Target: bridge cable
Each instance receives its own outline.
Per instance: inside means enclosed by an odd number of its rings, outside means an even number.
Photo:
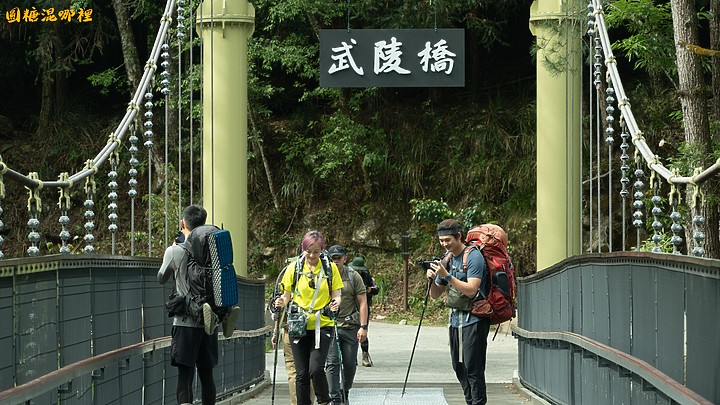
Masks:
[[[569,108],[568,103],[569,101],[567,96],[569,87],[569,81],[571,74],[569,70],[569,65],[570,54],[568,44],[574,42],[570,40],[569,31],[569,9],[566,5],[565,10],[565,39],[566,43],[565,50],[565,118],[564,126],[565,130],[565,169],[564,178],[566,187],[565,188],[565,234],[564,232],[565,257],[568,258],[568,238],[569,230],[568,217],[569,191],[567,186],[569,174],[568,171],[568,126]]]
[[[705,208],[705,195],[702,190],[701,186],[697,184],[693,180],[692,184],[693,188],[692,207],[695,208],[698,214],[693,217],[693,233],[694,247],[692,250],[692,254],[697,257],[705,256],[705,250],[701,245],[706,237],[702,230],[702,226],[704,225],[705,221],[704,217],[700,214]],[[702,168],[700,167],[694,169],[693,179],[702,172]],[[698,199],[700,199],[700,209],[698,209]]]
[[[4,179],[4,175],[8,170],[7,166],[3,161],[0,155],[0,203],[4,199],[6,195],[5,190]],[[0,235],[0,248],[5,240]],[[0,219],[0,230],[4,229],[4,224]],[[4,253],[0,250],[0,261],[4,257]],[[0,206],[0,216],[4,212]]]
[[[116,234],[118,227],[116,223],[118,218],[117,212],[118,208],[117,202],[118,198],[117,190],[118,186],[117,180],[118,176],[117,169],[119,161],[119,157],[118,148],[115,148],[110,157],[111,171],[107,174],[110,180],[108,186],[110,190],[108,194],[108,199],[111,201],[107,208],[111,211],[108,217],[111,223],[108,227],[108,229],[111,233],[111,254],[115,256],[116,240]],[[121,141],[116,137],[114,133],[111,133],[107,143],[116,143],[119,145]]]
[[[599,62],[600,56],[599,50],[603,49],[600,43],[599,37],[596,37],[596,46],[595,48],[598,53],[596,53],[596,69],[595,73],[596,77],[595,81],[596,89],[596,115],[595,119],[596,125],[596,140],[597,176],[597,231],[598,253],[602,253],[601,224],[601,160],[600,137],[601,126],[600,121],[600,94],[601,82],[600,78],[601,72],[601,66]]]
[[[185,36],[184,32],[185,26],[183,23],[185,20],[184,14],[185,10],[183,6],[185,5],[184,0],[178,0],[177,3],[178,6],[176,10],[177,14],[177,28],[178,50],[178,146],[178,166],[177,170],[178,186],[178,204],[176,212],[178,222],[176,225],[178,230],[180,227],[180,214],[182,207],[182,87],[182,55],[183,51],[182,46],[182,41]],[[192,59],[189,64],[191,71],[192,69]]]
[[[163,78],[161,83],[163,87],[161,91],[164,97],[164,125],[165,131],[164,135],[165,139],[164,146],[164,201],[165,205],[164,216],[164,246],[168,246],[168,232],[169,200],[169,127],[169,116],[170,88],[169,90],[170,83],[169,79],[170,75],[170,61],[169,63],[170,56],[169,52],[170,48],[168,35],[166,35],[163,47],[164,52],[162,54],[163,61],[161,65],[165,70],[160,74]]]
[[[130,163],[131,169],[128,171],[131,178],[128,183],[130,186],[128,193],[131,199],[131,251],[130,253],[132,257],[135,251],[134,247],[135,239],[135,199],[137,195],[137,191],[135,188],[137,185],[137,181],[135,177],[138,173],[135,167],[139,162],[136,157],[136,153],[138,152],[137,143],[138,139],[137,134],[137,120],[136,118],[132,124],[130,140],[131,146],[129,150],[131,155]]]
[[[593,149],[593,101],[594,99],[592,90],[595,86],[593,78],[594,73],[592,66],[589,66],[589,79],[590,83],[589,100],[589,118],[588,122],[589,134],[589,199],[589,245],[590,253],[594,252],[593,243],[593,223],[594,225],[593,210],[594,201],[593,194],[593,166],[594,162]],[[591,35],[595,40],[595,32]],[[595,58],[597,59],[597,48]],[[592,45],[592,41],[588,44]]]
[[[679,234],[683,229],[680,223],[682,216],[678,210],[678,207],[681,201],[681,195],[678,189],[678,185],[672,182],[669,197],[669,202],[672,208],[672,212],[670,218],[672,221],[671,230],[673,234],[671,238],[671,242],[673,245],[673,254],[681,255],[679,248],[683,241]],[[673,171],[674,176],[679,176],[679,169],[675,168]]]
[[[86,162],[85,169],[89,169],[92,170],[92,174],[86,178],[84,190],[85,188],[86,199],[84,203],[84,206],[86,210],[84,216],[87,221],[84,226],[86,233],[84,240],[87,243],[84,249],[85,253],[90,254],[94,253],[95,249],[93,245],[94,241],[94,236],[92,233],[95,227],[94,220],[95,215],[94,211],[94,200],[97,186],[95,180],[95,175],[98,171],[98,168],[93,164],[92,158]]]
[[[192,26],[194,25],[193,16],[193,2],[190,0],[189,17],[191,28],[189,34],[189,55],[190,65],[189,69],[190,73],[190,85],[189,94],[190,98],[189,103],[189,121],[190,155],[190,181],[189,204],[193,205],[193,189],[194,185],[193,183],[194,167],[193,154],[194,150],[193,135],[193,118],[194,108],[193,99],[195,86],[194,85],[194,67],[193,50],[194,46],[193,39],[193,33]]]
[[[653,204],[652,212],[653,216],[653,221],[651,226],[654,232],[652,239],[654,245],[651,252],[660,253],[662,252],[660,245],[664,237],[660,233],[663,227],[659,217],[662,212],[661,206],[662,200],[659,195],[660,181],[654,170],[650,174],[650,188],[653,192],[653,197],[650,199]]]
[[[31,172],[28,176],[30,179],[35,181],[39,184],[34,188],[26,187],[29,193],[28,204],[28,210],[30,214],[30,220],[28,221],[28,225],[31,229],[28,238],[32,245],[26,250],[30,257],[37,257],[39,253],[39,249],[37,245],[40,239],[40,235],[37,231],[39,224],[38,216],[41,211],[42,207],[40,192],[43,187],[43,183],[39,179],[38,172]]]
[[[609,75],[609,71],[606,71],[606,79],[607,87],[606,92],[607,96],[606,100],[607,104],[606,111],[606,122],[608,126],[606,128],[606,137],[605,141],[607,146],[608,154],[608,168],[609,178],[608,182],[609,186],[608,193],[608,252],[612,252],[612,236],[613,226],[612,203],[613,195],[612,168],[614,137],[614,129],[613,125],[614,121],[614,109],[613,105],[615,101],[614,94],[615,94]]]
[[[627,249],[626,233],[627,225],[627,216],[626,212],[627,204],[627,197],[629,193],[627,186],[630,180],[627,176],[627,174],[630,168],[627,163],[629,159],[627,152],[630,146],[628,142],[629,136],[626,122],[622,113],[620,114],[621,125],[621,133],[622,143],[620,146],[622,152],[620,157],[621,161],[621,169],[622,175],[620,180],[621,184],[621,188],[620,195],[622,199],[622,252]],[[620,104],[622,107],[622,102]]]
[[[635,209],[633,216],[634,219],[633,224],[636,228],[636,251],[640,251],[641,245],[641,231],[643,224],[642,217],[643,219],[642,209],[644,205],[643,201],[644,195],[643,188],[644,190],[644,182],[641,180],[644,176],[644,172],[642,169],[642,164],[641,155],[637,147],[635,150],[635,161],[636,169],[634,173],[636,180],[634,184],[635,191],[634,196],[635,200],[633,204]]]
[[[211,104],[211,197],[212,203],[211,207],[212,211],[211,223],[215,223],[215,201],[214,186],[215,182],[214,148],[214,12],[213,7],[214,1],[211,1],[211,48],[210,52],[211,68],[211,82],[210,86],[212,95],[210,100]]]

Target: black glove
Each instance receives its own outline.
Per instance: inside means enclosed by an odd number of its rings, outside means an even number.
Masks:
[[[335,318],[337,314],[336,312],[331,311],[330,307],[330,303],[329,303],[324,307],[323,308],[321,314],[326,316],[330,318],[331,319],[335,319]]]
[[[277,294],[272,297],[269,304],[269,309],[271,313],[277,313],[281,311],[282,309],[282,307],[277,307],[275,306],[276,300],[282,295]]]

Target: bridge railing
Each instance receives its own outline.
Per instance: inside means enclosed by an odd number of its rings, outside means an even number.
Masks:
[[[720,402],[720,262],[716,260],[666,254],[620,252],[572,257],[542,272],[519,280],[518,326],[513,331],[519,339],[519,375],[524,383],[551,401],[563,404],[655,403],[707,404]]]
[[[173,287],[173,283],[157,284],[157,274],[161,259],[94,255],[52,255],[33,259],[13,259],[0,262],[0,325],[0,333],[0,404],[15,404],[23,402],[42,404],[107,404],[111,403],[144,404],[174,403],[177,372],[170,364],[170,336],[172,321],[166,314],[164,304]],[[239,305],[242,311],[232,338],[220,340],[220,362],[214,371],[219,397],[245,389],[263,379],[265,368],[265,337],[270,331],[263,318],[264,302],[264,281],[239,277]]]

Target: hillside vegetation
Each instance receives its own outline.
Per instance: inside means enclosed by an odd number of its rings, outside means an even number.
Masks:
[[[436,223],[447,217],[458,217],[466,227],[490,221],[505,227],[518,276],[536,272],[535,211],[536,120],[534,40],[528,28],[529,0],[482,3],[471,0],[437,3],[394,0],[383,2],[351,2],[348,22],[348,2],[298,0],[286,1],[255,0],[256,29],[249,43],[248,193],[249,199],[248,275],[273,281],[308,229],[322,230],[329,244],[343,244],[352,256],[363,256],[382,289],[374,312],[401,316],[402,274],[401,235],[410,235],[410,301],[413,314],[419,315],[427,283],[414,261],[443,254],[433,230]],[[5,84],[0,102],[0,152],[5,163],[20,173],[38,172],[42,179],[53,179],[63,172],[75,173],[101,149],[127,107],[133,81],[130,66],[147,59],[163,6],[139,1],[104,3],[84,0],[82,6],[95,9],[93,22],[85,24],[0,24],[1,78]],[[348,27],[355,29],[464,28],[465,32],[466,77],[464,88],[319,88],[318,83],[318,29]],[[148,255],[148,202],[153,201],[153,257],[162,254],[165,230],[172,237],[177,229],[179,206],[190,203],[190,148],[193,153],[194,202],[198,202],[201,153],[197,130],[201,116],[200,39],[192,32],[193,42],[182,45],[183,97],[171,94],[168,117],[161,113],[164,101],[156,101],[154,158],[149,159],[141,146],[137,191],[142,197],[135,201],[135,254]],[[683,150],[680,121],[667,118],[681,110],[670,83],[654,70],[632,70],[632,64],[623,58],[631,98],[646,101],[636,118],[644,123],[649,144],[663,143],[669,157]],[[27,189],[6,181],[7,196],[1,201],[5,257],[23,257],[27,248]],[[57,253],[60,243],[56,192],[45,192],[40,226],[42,254]],[[101,190],[95,205],[96,253],[110,253],[106,171],[95,177]],[[77,184],[72,193],[71,231],[74,252],[82,252],[84,187]],[[130,200],[120,198],[117,254],[129,254]],[[120,149],[119,196],[128,195],[129,144]],[[171,88],[177,88],[178,45],[171,42]],[[164,147],[171,155],[169,198],[165,201]],[[134,34],[135,47],[124,46],[128,32]],[[183,145],[177,145],[178,126],[183,126]],[[147,185],[148,167],[153,167],[153,184]],[[30,1],[21,0],[12,6],[31,7]],[[80,3],[67,1],[58,7],[77,7]],[[188,141],[191,125],[194,129],[193,145]],[[183,163],[173,160],[181,151]],[[195,11],[198,1],[185,7]],[[617,25],[631,18],[620,16]],[[168,127],[166,146],[163,128]]]

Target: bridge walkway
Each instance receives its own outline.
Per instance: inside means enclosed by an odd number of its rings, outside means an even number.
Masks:
[[[374,365],[370,367],[358,366],[353,388],[350,392],[350,402],[354,405],[406,404],[421,405],[425,404],[440,405],[444,399],[448,405],[465,405],[464,397],[451,365],[447,331],[446,326],[429,326],[424,324],[421,328],[405,395],[400,398],[418,325],[401,325],[382,322],[371,322],[369,332],[370,352]],[[516,372],[518,363],[517,340],[503,329],[492,341],[493,330],[488,339],[488,350],[486,372],[489,403],[499,405],[529,404],[531,395],[513,385],[513,377]],[[275,404],[290,404],[287,379],[282,350],[278,354]],[[240,398],[223,401],[223,405],[237,404],[260,405],[270,405],[272,401],[272,386],[269,384],[252,398]],[[274,352],[267,352],[266,357],[266,374],[272,379],[273,372]]]

